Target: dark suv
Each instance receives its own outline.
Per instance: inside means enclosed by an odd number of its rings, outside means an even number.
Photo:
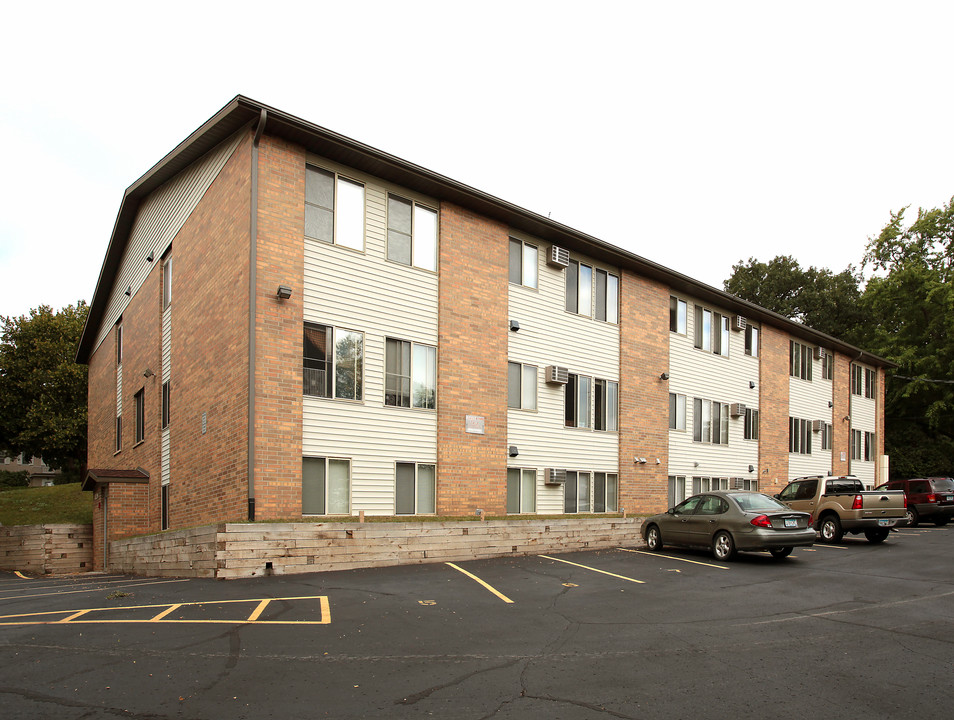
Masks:
[[[906,497],[908,523],[909,527],[916,526],[920,520],[930,520],[937,526],[946,525],[954,516],[954,479],[946,477],[933,477],[931,478],[918,478],[906,480],[893,480],[875,489],[904,490]]]

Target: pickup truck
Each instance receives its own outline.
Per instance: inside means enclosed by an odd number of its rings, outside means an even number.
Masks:
[[[813,526],[819,532],[821,541],[827,543],[839,542],[845,533],[858,534],[863,533],[870,543],[881,543],[887,538],[892,527],[900,527],[907,524],[905,493],[899,490],[880,490],[866,491],[858,477],[850,476],[818,476],[795,478],[776,497],[792,509],[811,513]]]

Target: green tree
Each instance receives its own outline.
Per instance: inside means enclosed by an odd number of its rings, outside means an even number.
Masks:
[[[868,282],[863,299],[864,313],[873,321],[867,324],[866,343],[870,350],[897,363],[900,367],[889,376],[886,391],[886,450],[892,456],[893,476],[954,475],[954,282],[954,198],[937,209],[919,209],[917,219],[906,228],[904,208],[893,214],[878,236],[869,239],[865,255],[875,274]]]
[[[41,306],[20,317],[0,317],[2,332],[0,339],[0,450],[9,455],[25,454],[43,458],[51,466],[77,478],[86,461],[87,399],[87,367],[74,362],[76,349],[89,311],[86,303],[82,301],[56,312],[47,306]]]
[[[791,256],[778,256],[766,263],[752,258],[734,265],[732,275],[723,283],[726,291],[817,330],[850,342],[857,341],[862,322],[860,303],[862,275],[851,266],[837,274],[825,268],[803,267]]]

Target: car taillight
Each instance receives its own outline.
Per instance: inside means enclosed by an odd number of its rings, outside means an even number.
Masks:
[[[851,510],[859,510],[863,509],[863,500],[861,495],[856,495],[853,502]]]
[[[935,503],[937,502],[937,498],[936,494],[932,493],[931,493],[927,495],[927,502],[930,503]]]
[[[750,522],[751,525],[759,527],[772,527],[771,520],[765,515],[761,515],[752,519]]]

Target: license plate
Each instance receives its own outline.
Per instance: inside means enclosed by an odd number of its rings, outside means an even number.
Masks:
[[[949,502],[950,502],[954,501],[954,495],[947,495],[946,497],[946,501]]]
[[[879,519],[879,526],[884,527],[890,527],[894,525],[896,521],[889,519]]]
[[[797,528],[797,520],[792,518],[784,518],[784,528]]]

